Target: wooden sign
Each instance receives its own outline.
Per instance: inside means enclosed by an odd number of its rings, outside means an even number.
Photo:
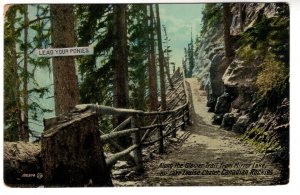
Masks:
[[[88,55],[93,55],[94,53],[94,48],[92,47],[74,47],[70,48],[53,48],[41,49],[37,49],[36,52],[37,57],[48,57],[65,56],[71,56]]]

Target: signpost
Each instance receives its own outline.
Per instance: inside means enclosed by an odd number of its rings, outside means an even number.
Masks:
[[[41,49],[37,49],[36,52],[37,57],[49,57],[66,56],[71,56],[88,55],[93,55],[94,53],[94,48],[92,47],[73,47],[69,48],[53,48]]]

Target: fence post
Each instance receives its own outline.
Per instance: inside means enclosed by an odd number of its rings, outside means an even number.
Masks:
[[[189,104],[188,103],[186,107],[187,113],[187,123],[188,125],[192,125],[192,122],[190,116],[189,108]]]
[[[185,130],[185,109],[182,109],[182,121],[183,123],[181,127],[182,127],[182,130]]]
[[[160,140],[159,143],[159,153],[164,153],[164,149],[163,130],[162,118],[159,114],[158,116],[159,130],[158,134],[159,133],[158,135]]]
[[[132,140],[133,144],[137,145],[138,146],[133,152],[134,159],[136,166],[136,172],[138,173],[142,173],[144,172],[142,156],[142,150],[141,141],[140,130],[132,134]],[[140,120],[139,115],[134,115],[136,116],[132,116],[131,121],[131,127],[134,128],[140,128]]]
[[[174,112],[173,111],[171,115],[172,117],[172,121],[173,119],[172,124],[172,132],[173,130],[172,137],[175,138],[176,138],[176,113]]]

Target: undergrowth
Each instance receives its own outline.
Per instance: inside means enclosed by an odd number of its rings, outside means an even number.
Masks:
[[[267,153],[275,152],[281,150],[281,147],[277,137],[275,134],[271,134],[263,129],[264,128],[254,128],[247,130],[242,136],[242,140],[245,141],[254,146],[255,149],[260,152]]]

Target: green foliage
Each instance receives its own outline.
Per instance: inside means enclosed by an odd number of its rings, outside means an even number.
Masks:
[[[111,5],[102,4],[100,5],[90,5],[76,5],[75,9],[76,15],[75,13],[77,28],[76,27],[77,45],[82,46],[94,45],[94,55],[90,56],[82,56],[76,58],[79,65],[78,69],[80,77],[79,90],[81,103],[95,103],[112,105],[112,61],[111,53],[113,44],[112,29],[112,16]]]
[[[15,73],[16,67],[13,54],[16,42],[14,23],[18,9],[18,6],[12,6],[7,12],[6,14],[4,28],[4,86],[4,141],[14,141],[18,140],[18,131],[17,116],[18,112],[17,103],[17,96],[16,91],[17,85]]]
[[[193,70],[195,65],[195,59],[194,55],[195,55],[193,38],[191,33],[191,40],[189,44],[188,42],[188,47],[186,48],[184,48],[185,55],[183,61],[183,65],[182,63],[185,72],[185,76],[188,78],[192,77]]]
[[[172,66],[174,72],[175,69],[175,62],[170,62],[171,57],[172,57],[171,53],[172,51],[170,45],[169,47],[169,43],[171,40],[168,35],[167,30],[167,29],[166,25],[162,25],[164,33],[164,38],[162,43],[163,45],[163,51],[165,59],[166,64],[166,68],[169,69],[170,69],[170,63]]]
[[[258,49],[254,49],[251,47],[251,43],[247,44],[245,44],[236,51],[238,52],[236,52],[239,57],[239,58],[244,60],[244,63],[252,63],[254,59],[261,58],[263,57],[264,53],[263,51]]]
[[[281,10],[277,17],[267,18],[266,16],[262,16],[260,20],[251,28],[244,32],[239,42],[241,46],[237,52],[237,56],[241,59],[246,63],[260,62],[260,71],[257,78],[256,84],[258,88],[259,94],[261,97],[265,96],[268,92],[273,90],[277,91],[276,93],[280,94],[280,91],[289,76],[289,20],[288,9],[285,4],[277,4]]]
[[[128,24],[128,34],[129,54],[128,58],[129,62],[129,75],[130,83],[129,81],[130,99],[130,106],[136,109],[145,110],[146,106],[146,102],[147,76],[147,60],[148,44],[147,42],[148,28],[145,22],[147,19],[147,10],[146,5],[140,4],[134,4],[129,6],[128,15],[129,15]]]
[[[182,60],[182,65],[184,70],[185,76],[186,77],[188,77],[188,66],[187,68],[188,57],[186,56],[188,56],[187,52],[187,48],[184,48],[184,58]]]
[[[49,21],[49,7],[45,5],[15,5],[10,7],[5,17],[4,44],[4,118],[5,128],[4,139],[7,141],[17,141],[19,138],[17,129],[22,128],[23,123],[21,120],[21,124],[17,124],[18,119],[24,110],[25,104],[28,103],[29,113],[29,120],[36,121],[41,124],[41,119],[44,113],[48,112],[52,112],[52,110],[41,107],[38,98],[44,98],[48,93],[48,87],[40,87],[34,78],[35,69],[48,67],[50,69],[49,59],[37,59],[32,55],[36,48],[48,47],[49,39],[50,41],[49,26],[47,24]],[[36,18],[29,18],[32,20],[25,24],[24,18],[25,10],[25,6],[29,6],[31,10],[37,10]],[[24,102],[22,94],[22,83],[26,78],[29,88],[28,92],[29,98],[29,102]],[[25,53],[27,48],[28,70],[25,70],[23,66]],[[24,43],[24,30],[27,29],[30,36],[27,37],[28,42]],[[12,54],[16,52],[16,56]],[[31,129],[30,131],[35,131]]]
[[[207,3],[204,8],[202,12],[202,26],[201,33],[202,35],[207,31],[209,27],[213,27],[218,25],[222,23],[222,4],[218,3]]]
[[[281,148],[279,140],[277,136],[273,133],[267,132],[262,128],[253,128],[248,130],[242,135],[242,139],[246,141],[252,145],[260,152],[275,152],[281,150]]]
[[[289,71],[284,63],[276,59],[275,55],[269,55],[268,54],[261,65],[262,69],[259,73],[257,79],[256,84],[259,90],[259,93],[263,96],[267,94],[267,92],[273,89],[277,89],[284,84],[284,83],[289,76]]]
[[[188,45],[188,58],[189,64],[187,77],[192,77],[193,70],[195,65],[194,50],[194,45],[192,35],[191,36],[191,41]]]

